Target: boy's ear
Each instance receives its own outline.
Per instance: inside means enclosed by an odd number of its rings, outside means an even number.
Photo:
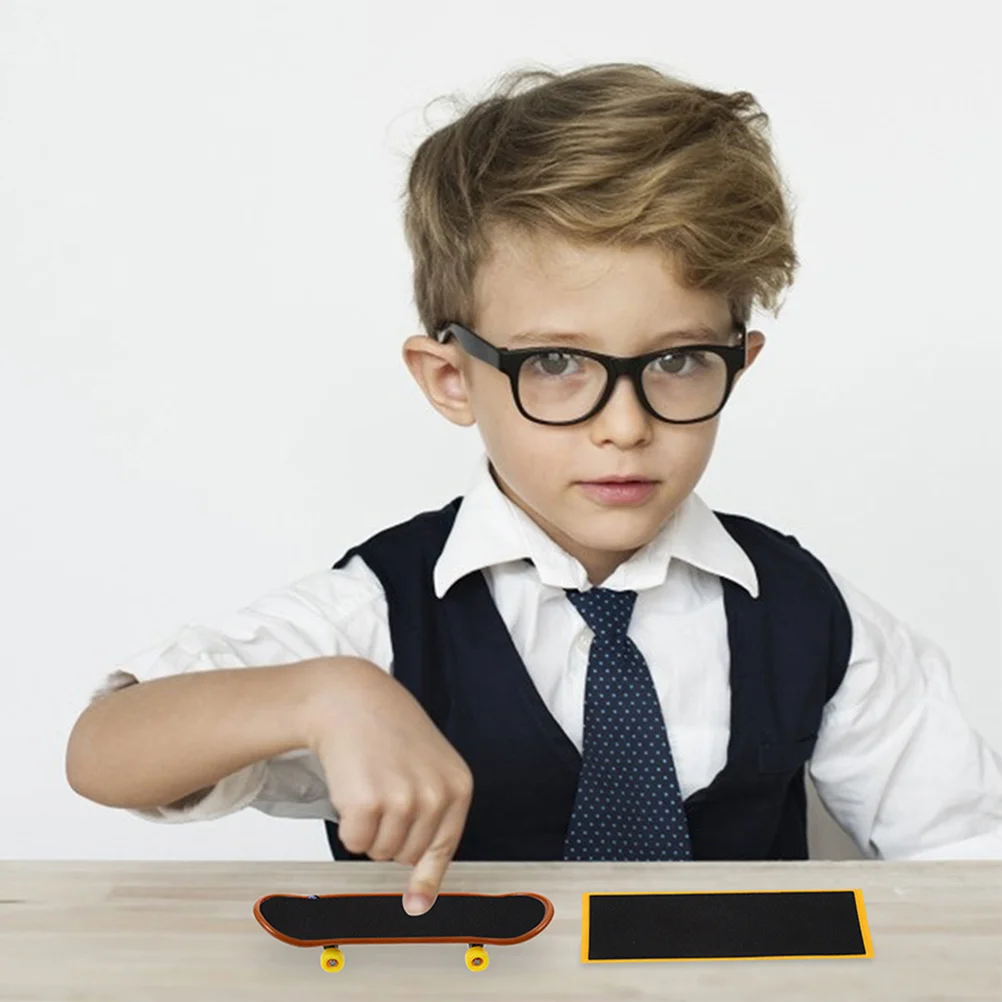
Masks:
[[[739,371],[735,379],[735,385],[754,362],[757,357],[764,347],[766,341],[764,334],[759,331],[752,330],[747,332],[746,336],[747,352],[747,363],[745,367]]]
[[[403,345],[402,353],[405,364],[433,407],[447,419],[458,425],[469,426],[475,423],[473,411],[470,400],[467,380],[462,368],[462,350],[454,341],[443,344],[424,334],[410,336]]]

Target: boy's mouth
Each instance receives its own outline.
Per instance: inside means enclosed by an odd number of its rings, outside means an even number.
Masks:
[[[589,481],[582,481],[578,484],[586,495],[601,504],[626,505],[639,505],[648,500],[654,492],[658,481],[637,475],[629,476],[609,476]]]
[[[651,479],[638,475],[627,475],[625,476],[608,476],[588,481],[582,481],[585,483],[651,483],[656,482]]]

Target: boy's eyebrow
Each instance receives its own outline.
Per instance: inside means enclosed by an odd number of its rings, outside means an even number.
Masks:
[[[728,340],[734,332],[733,327],[723,332],[708,324],[698,324],[659,333],[651,338],[651,347],[670,341],[687,341],[695,343],[703,343],[707,342],[722,343]],[[519,332],[507,340],[506,346],[510,348],[522,344],[541,345],[562,344],[586,346],[589,338],[585,335],[577,332],[562,332],[529,330]]]

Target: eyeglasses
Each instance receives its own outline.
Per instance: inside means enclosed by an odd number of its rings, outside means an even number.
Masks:
[[[443,343],[452,335],[467,353],[508,375],[517,408],[528,420],[547,425],[568,425],[586,421],[600,411],[610,399],[619,376],[629,376],[643,408],[657,419],[674,424],[690,424],[709,420],[721,411],[731,392],[736,375],[746,364],[746,325],[736,320],[733,331],[739,341],[735,347],[712,344],[685,345],[629,357],[613,356],[587,350],[544,346],[515,350],[495,347],[467,327],[451,321],[437,331],[434,339]]]

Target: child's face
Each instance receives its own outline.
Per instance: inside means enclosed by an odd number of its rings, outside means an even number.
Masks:
[[[404,348],[405,361],[435,407],[456,424],[478,425],[500,489],[587,569],[591,583],[597,584],[655,534],[697,484],[711,456],[719,419],[676,426],[659,420],[643,409],[630,382],[621,379],[601,412],[578,425],[552,426],[534,423],[518,412],[507,375],[468,354],[452,339],[443,345],[424,335],[409,338]],[[494,255],[478,272],[475,332],[496,347],[533,347],[561,343],[550,334],[575,331],[584,337],[576,346],[619,356],[635,355],[686,342],[667,342],[657,335],[702,324],[710,325],[724,338],[732,325],[725,299],[717,294],[686,289],[678,285],[664,256],[654,248],[617,249],[576,246],[550,237],[508,238],[496,242]],[[600,497],[584,484],[609,476],[629,476],[655,481],[644,499],[622,502]],[[749,363],[759,353],[765,339],[758,331],[747,334]],[[513,345],[512,340],[523,331],[542,331],[540,337]]]

